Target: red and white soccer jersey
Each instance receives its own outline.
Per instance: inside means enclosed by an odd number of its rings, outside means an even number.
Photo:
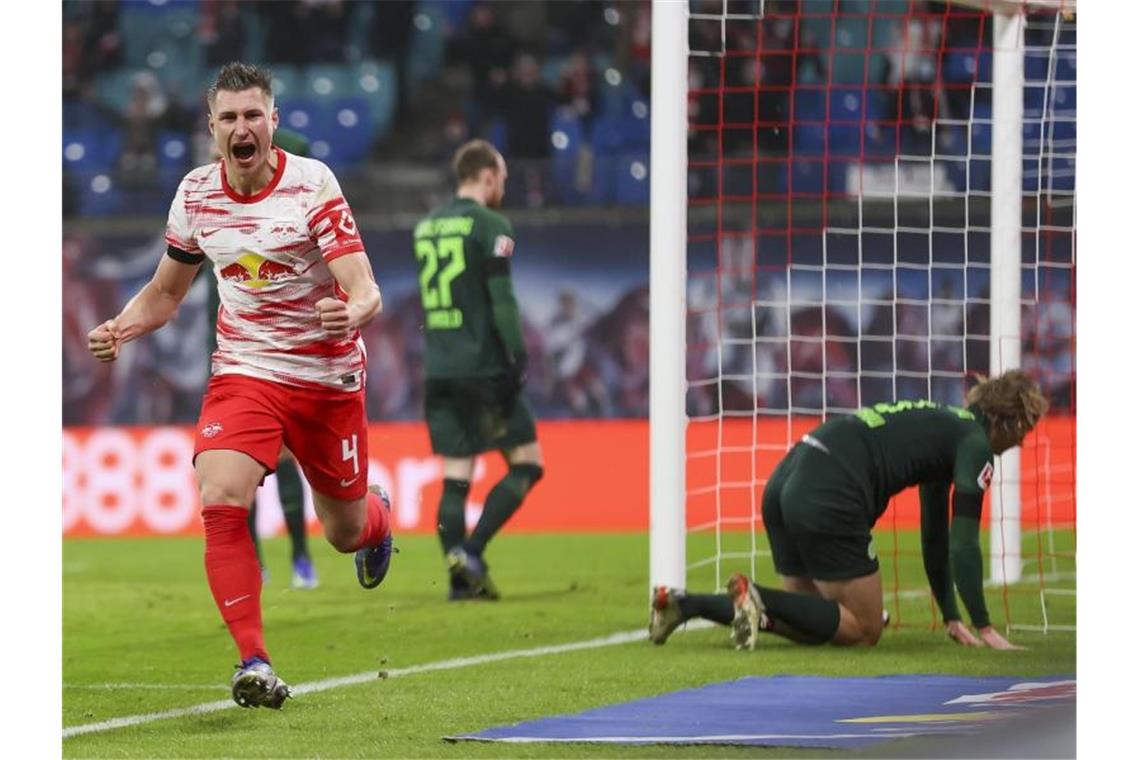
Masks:
[[[240,374],[301,387],[359,390],[363,385],[365,351],[358,330],[342,337],[329,337],[321,327],[315,304],[324,297],[346,297],[337,285],[327,263],[341,256],[365,251],[350,208],[332,171],[323,163],[274,149],[278,164],[272,180],[261,192],[242,197],[227,183],[222,161],[195,169],[184,178],[171,205],[165,237],[176,258],[191,260],[209,258],[217,278],[221,305],[217,322],[217,349],[212,360],[213,375]]]

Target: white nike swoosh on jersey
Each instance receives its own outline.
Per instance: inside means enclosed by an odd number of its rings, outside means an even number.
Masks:
[[[356,481],[361,476],[357,475],[357,476],[353,478],[348,480],[342,479],[340,482],[340,487],[346,487],[350,485]]]
[[[224,606],[228,608],[229,607],[243,600],[251,597],[250,593],[231,600],[227,598],[224,602]]]

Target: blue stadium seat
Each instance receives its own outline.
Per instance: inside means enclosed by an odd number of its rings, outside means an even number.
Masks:
[[[943,60],[942,69],[942,75],[945,80],[951,82],[973,82],[977,74],[977,56],[973,51],[949,50]]]
[[[120,157],[122,142],[122,134],[116,129],[87,129],[85,130],[68,130],[63,133],[62,147],[64,164],[69,170],[85,173],[94,173],[110,171]]]
[[[157,164],[160,170],[165,168],[180,170],[189,168],[192,157],[192,147],[188,135],[180,132],[163,132],[158,135],[157,142]]]
[[[965,126],[939,123],[937,127],[937,155],[956,156],[966,156],[968,151],[968,136]]]
[[[329,103],[321,103],[316,114],[313,134],[314,140],[326,142],[329,148],[327,155],[321,159],[335,166],[358,163],[366,157],[373,144],[376,134],[367,101],[358,97],[337,98]]]
[[[327,100],[352,95],[356,89],[356,78],[349,66],[337,64],[312,64],[304,69],[304,93],[306,97]]]
[[[310,139],[317,128],[316,122],[321,110],[321,104],[314,99],[303,97],[287,97],[276,101],[279,112],[280,126],[299,133]]]
[[[591,141],[598,155],[618,155],[632,148],[648,147],[649,137],[649,119],[639,119],[630,114],[606,115],[600,116],[594,120],[591,132]]]
[[[89,129],[94,130],[110,128],[108,120],[95,104],[87,100],[76,98],[65,98],[63,102],[62,115],[62,122],[67,128],[80,130]]]
[[[1075,83],[1077,74],[1076,69],[1077,66],[1076,53],[1071,51],[1065,51],[1057,54],[1056,61],[1056,67],[1054,79],[1058,82]]]
[[[848,180],[848,174],[851,167],[860,165],[857,159],[850,160],[832,160],[827,163],[827,189],[830,194],[841,195],[848,194],[850,184]],[[850,190],[858,192],[857,181],[855,186]]]
[[[827,128],[822,124],[798,124],[794,126],[792,152],[796,156],[809,155],[821,155],[826,148]]]
[[[509,147],[507,126],[505,120],[501,119],[494,119],[487,124],[481,137],[489,142],[493,145],[502,153],[509,154]]]
[[[552,167],[555,184],[559,191],[559,196],[563,202],[571,204],[581,202],[584,198],[576,186],[579,154],[585,138],[585,131],[580,119],[569,109],[558,109],[551,123]]]
[[[1075,183],[1076,163],[1074,158],[1057,156],[1051,159],[1049,165],[1050,178],[1047,187],[1058,192],[1075,192]]]
[[[861,153],[861,146],[863,130],[859,124],[830,124],[827,128],[827,152],[832,156],[858,157]]]
[[[974,155],[989,155],[992,151],[992,134],[993,136],[992,123],[975,121],[970,125],[971,135],[970,149]]]
[[[447,3],[442,0],[420,0],[413,22],[412,35],[408,46],[406,62],[409,83],[415,84],[425,79],[436,76],[442,68],[444,53],[446,22],[448,16]]]
[[[864,129],[865,137],[863,146],[864,156],[868,158],[893,159],[898,153],[897,141],[898,137],[898,128],[896,123],[878,123],[876,124],[867,124]]]
[[[1043,51],[1031,50],[1026,52],[1024,59],[1024,77],[1027,82],[1044,82],[1048,79],[1050,58],[1048,51]]]
[[[649,170],[649,153],[626,154],[619,159],[616,183],[616,202],[620,205],[648,205],[650,193]]]
[[[398,101],[398,80],[394,64],[387,61],[364,60],[357,64],[353,69],[354,87],[353,94],[366,99],[378,134],[383,135],[389,131],[393,122]]]
[[[271,73],[275,99],[280,104],[281,99],[290,99],[304,96],[304,81],[300,70],[295,66],[288,64],[269,63],[267,67]]]
[[[865,15],[848,15],[840,16],[836,28],[835,44],[837,49],[840,48],[858,51],[861,56],[868,43],[868,19]]]
[[[111,177],[105,173],[94,175],[84,175],[80,177],[81,186],[79,200],[79,215],[87,217],[97,217],[117,215],[125,212],[123,194]]]
[[[822,160],[796,159],[793,163],[791,171],[791,190],[793,194],[800,194],[821,195],[824,189],[823,164]]]
[[[851,87],[834,87],[829,94],[829,105],[830,109],[829,124],[842,123],[858,123],[864,118],[865,103],[864,92],[861,88]]]
[[[793,119],[797,125],[807,122],[815,122],[824,123],[826,115],[827,92],[822,88],[798,88],[794,91],[793,106],[794,110]]]
[[[779,161],[760,161],[757,167],[757,193],[765,194],[785,195],[788,191],[788,163],[780,159]]]
[[[991,161],[987,158],[971,158],[969,161],[969,180],[968,191],[973,192],[982,192],[989,191],[991,186],[990,180],[991,174]]]

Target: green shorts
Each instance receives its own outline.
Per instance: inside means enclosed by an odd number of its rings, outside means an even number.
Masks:
[[[879,564],[873,547],[865,495],[850,474],[841,468],[830,455],[804,443],[798,443],[779,463],[765,488],[762,499],[762,515],[771,549],[776,572],[783,576],[795,576],[827,581],[848,580],[878,572]]]
[[[509,450],[537,440],[534,416],[524,396],[520,393],[511,409],[506,410],[498,397],[498,382],[493,378],[440,378],[426,380],[425,413],[433,452],[441,456],[463,458],[494,450]]]

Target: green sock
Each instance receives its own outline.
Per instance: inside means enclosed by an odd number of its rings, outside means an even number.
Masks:
[[[678,602],[682,615],[685,620],[697,617],[726,625],[731,624],[734,617],[734,609],[732,598],[727,594],[687,594],[679,595]]]
[[[520,506],[530,488],[541,478],[543,471],[541,467],[531,464],[519,464],[510,466],[506,475],[493,487],[486,500],[482,514],[471,535],[465,543],[466,549],[481,555],[490,541]]]
[[[445,478],[443,482],[443,492],[438,511],[437,524],[437,530],[444,554],[463,542],[466,531],[465,512],[467,497],[470,486],[470,481]]]
[[[837,602],[813,595],[796,593],[756,586],[769,617],[784,623],[820,643],[829,642],[836,634],[840,621],[840,610]]]
[[[306,528],[303,495],[303,489],[299,468],[295,461],[289,459],[280,461],[276,472],[279,496],[288,532],[291,540],[293,560],[308,556]]]
[[[264,563],[261,548],[261,544],[256,525],[257,503],[255,498],[248,511],[247,522],[248,528],[253,542],[259,565],[264,568]]]

